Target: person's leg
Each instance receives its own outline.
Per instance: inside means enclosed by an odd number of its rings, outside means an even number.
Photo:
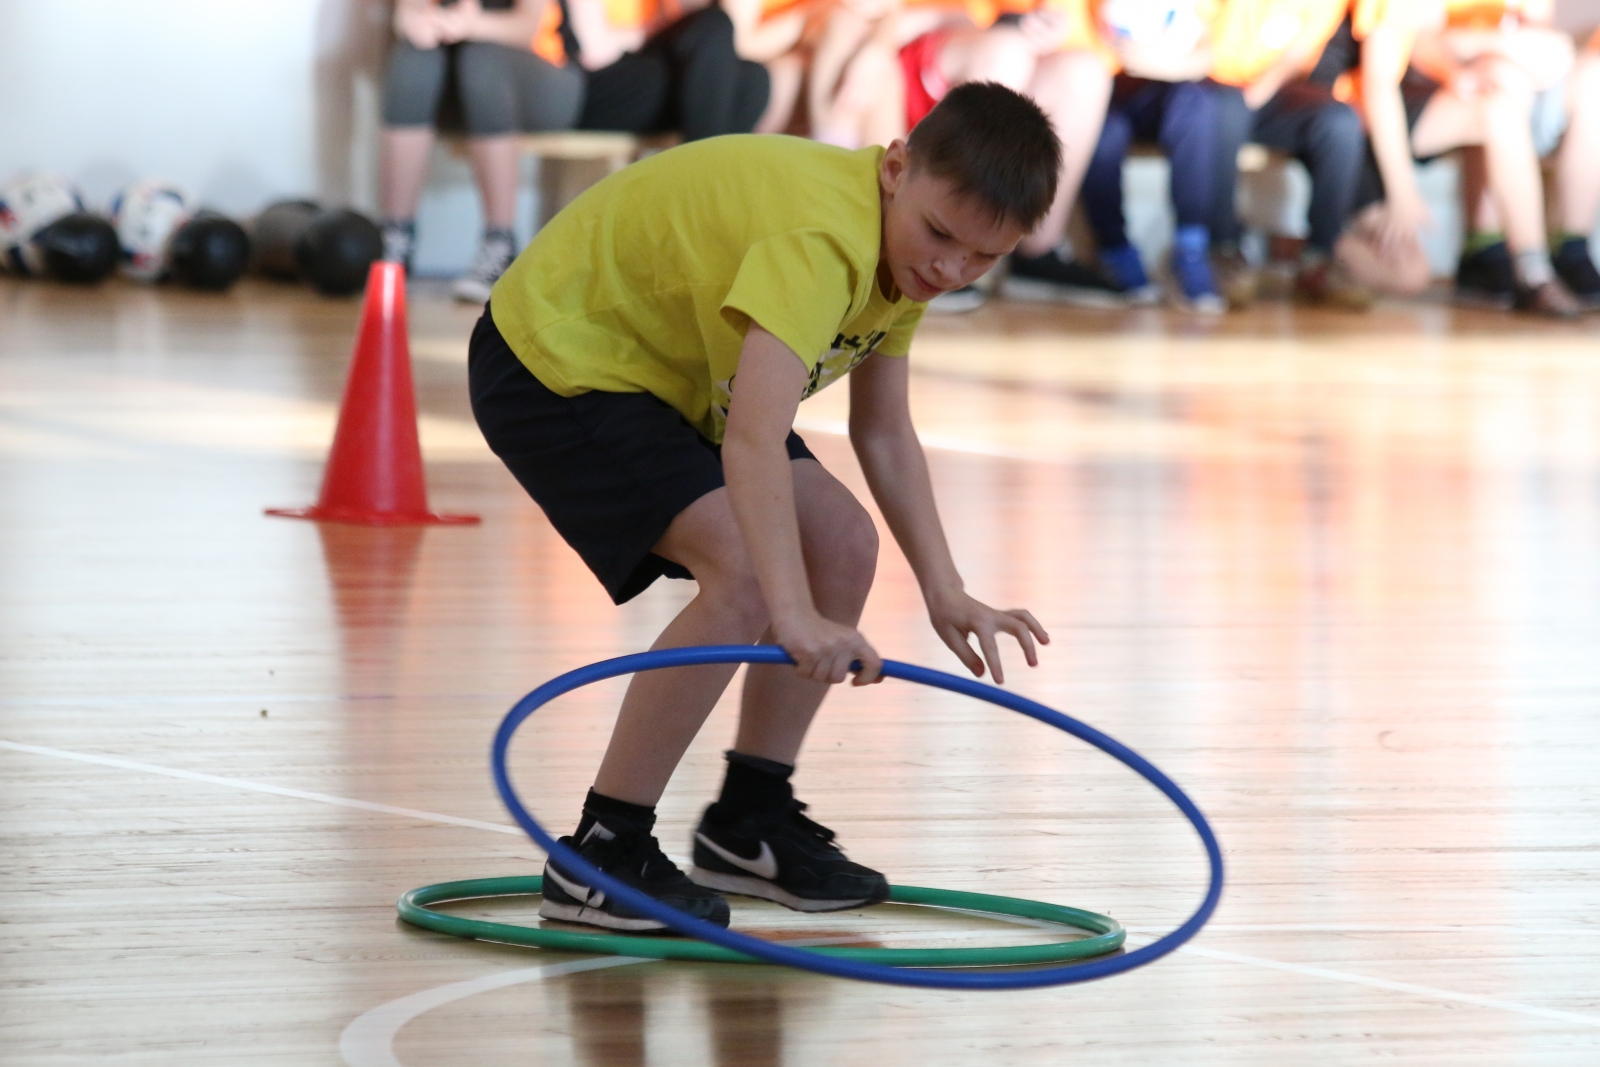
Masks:
[[[1600,219],[1600,51],[1592,47],[1580,53],[1569,82],[1568,125],[1557,162],[1557,185],[1559,189],[1562,230],[1554,265],[1570,289],[1591,309],[1600,308],[1600,276],[1588,241]]]
[[[1009,260],[1004,292],[1013,299],[1056,301],[1092,307],[1120,307],[1129,301],[1146,302],[1155,295],[1153,289],[1132,295],[1097,265],[1062,254],[1069,217],[1097,147],[1112,91],[1112,76],[1100,56],[1084,50],[1051,54],[1035,61],[1035,69],[1027,90],[1049,118],[1062,146],[1062,164],[1055,197],[1049,210],[1034,231],[1022,240]]]
[[[1072,204],[1076,201],[1084,173],[1094,152],[1110,98],[1112,78],[1101,57],[1085,50],[1051,54],[1037,61],[1035,73],[1025,87],[1048,116],[1062,145],[1062,165],[1055,201],[1038,227],[1019,244],[1018,250],[1025,255],[1037,256],[1053,251],[1063,241]]]
[[[795,109],[804,81],[805,67],[803,57],[795,52],[790,52],[766,62],[770,91],[767,106],[755,124],[754,133],[782,133],[787,131],[794,117]]]
[[[626,54],[608,66],[589,72],[578,128],[589,130],[608,130],[635,133],[655,132],[670,125],[672,75],[670,62],[662,49],[648,49]]]
[[[1569,122],[1558,160],[1557,179],[1560,192],[1562,225],[1566,234],[1589,236],[1600,222],[1600,51],[1590,49],[1580,54],[1569,83]]]
[[[1287,152],[1302,162],[1311,178],[1311,194],[1308,209],[1308,248],[1329,257],[1352,212],[1366,150],[1366,137],[1358,116],[1350,106],[1334,99],[1324,88],[1305,82],[1296,82],[1286,86],[1256,114],[1251,139],[1271,149]]]
[[[593,787],[597,794],[645,807],[655,806],[687,748],[737,670],[737,665],[711,665],[642,672],[631,680]],[[691,571],[698,585],[698,595],[674,618],[651,646],[651,650],[709,644],[754,644],[770,625],[767,609],[723,488],[702,496],[677,516],[653,551]]]
[[[380,138],[379,197],[384,223],[385,259],[409,265],[413,241],[413,223],[426,177],[427,167],[435,137],[434,119],[444,84],[447,61],[444,48],[417,49],[406,40],[396,41],[386,69],[383,93],[383,130]]]
[[[1079,193],[1087,220],[1101,250],[1127,245],[1123,199],[1123,167],[1134,137],[1134,122],[1127,105],[1134,94],[1135,80],[1126,76],[1117,76],[1112,101],[1104,117],[1098,138],[1084,173]]]
[[[1218,140],[1217,133],[1221,112],[1217,95],[1201,82],[1175,83],[1166,94],[1157,115],[1156,138],[1170,164],[1169,194],[1178,227],[1205,231],[1209,243],[1209,223],[1214,204],[1214,186]]]
[[[1429,100],[1412,133],[1413,151],[1424,159],[1464,145],[1483,144],[1488,184],[1506,232],[1507,243],[1519,266],[1524,284],[1536,286],[1549,279],[1542,182],[1529,119],[1534,95],[1531,80],[1521,68],[1509,62],[1486,60],[1484,90],[1469,99],[1443,88]]]
[[[852,61],[872,37],[878,20],[848,5],[837,4],[828,9],[820,36],[812,55],[806,88],[808,111],[812,138],[823,142],[853,148],[858,147],[859,121],[856,116],[843,113],[838,109],[838,95]]]
[[[875,574],[879,541],[873,520],[849,490],[814,460],[795,460],[791,465],[805,562],[815,605],[825,618],[854,627],[858,622]],[[746,675],[735,751],[792,765],[807,729],[830,686],[799,677],[791,667],[752,665]]]
[[[686,142],[727,133],[750,132],[765,108],[770,91],[763,67],[746,73],[734,47],[734,32],[731,19],[718,7],[707,7],[677,20],[646,43],[643,50],[661,50],[671,59],[674,123]],[[753,99],[739,100],[740,89],[748,91]]]
[[[1169,297],[1188,310],[1212,314],[1226,310],[1226,303],[1218,293],[1211,269],[1209,217],[1213,209],[1213,186],[1219,110],[1217,96],[1203,82],[1193,81],[1169,84],[1146,107],[1148,116],[1136,121],[1148,126],[1169,161],[1169,197],[1174,209],[1176,223],[1171,258],[1172,279],[1175,285]]]
[[[750,644],[762,637],[770,624],[766,609],[724,489],[704,495],[675,519],[654,551],[694,573],[701,592],[663,632],[652,649],[701,644]],[[683,754],[737,668],[717,665],[641,673],[630,685],[594,786],[598,793],[648,807],[656,803]],[[815,603],[825,617],[852,625],[858,620],[876,567],[877,537],[872,521],[848,490],[812,459],[792,462],[797,515]],[[748,675],[736,751],[749,755],[790,764],[828,686],[800,678],[788,667],[751,667]]]
[[[1237,254],[1242,236],[1242,229],[1237,214],[1238,153],[1241,147],[1251,139],[1255,117],[1244,100],[1241,90],[1234,86],[1212,83],[1211,88],[1215,96],[1216,118],[1216,132],[1213,158],[1212,201],[1208,224],[1214,246],[1223,254]]]
[[[1308,213],[1308,238],[1296,279],[1296,288],[1301,297],[1315,302],[1353,310],[1363,309],[1372,303],[1371,278],[1356,267],[1384,268],[1381,260],[1365,254],[1371,250],[1362,245],[1353,264],[1340,242],[1357,201],[1367,151],[1364,131],[1354,109],[1334,99],[1326,88],[1302,80],[1287,85],[1256,113],[1251,138],[1265,147],[1291,154],[1306,167],[1312,183]]]

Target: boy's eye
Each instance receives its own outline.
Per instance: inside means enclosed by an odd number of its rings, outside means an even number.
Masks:
[[[951,235],[930,224],[929,227],[930,232],[938,239],[943,240],[947,240],[951,239]]]

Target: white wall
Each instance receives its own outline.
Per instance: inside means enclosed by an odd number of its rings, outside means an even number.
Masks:
[[[26,169],[59,172],[77,183],[96,206],[132,180],[159,176],[189,189],[210,206],[236,216],[249,216],[274,199],[305,196],[374,212],[380,73],[389,41],[390,0],[0,0],[0,181]],[[438,151],[419,215],[418,270],[423,273],[457,273],[471,256],[482,221],[466,165]],[[1130,234],[1157,262],[1170,236],[1162,163],[1143,159],[1128,168]],[[1437,269],[1453,268],[1453,175],[1444,168],[1429,181],[1438,226],[1429,250]],[[1600,23],[1600,0],[1560,0],[1564,17],[1575,25]],[[529,236],[535,209],[535,176],[529,166],[519,213],[519,234]]]
[[[103,206],[122,186],[141,178],[164,178],[192,191],[208,206],[242,218],[274,200],[300,196],[375,212],[380,70],[390,38],[388,0],[0,0],[0,181],[28,169],[59,173],[78,184],[93,206]],[[466,167],[441,157],[424,201],[420,268],[457,270],[470,257],[480,222]],[[525,206],[524,235],[534,206]]]

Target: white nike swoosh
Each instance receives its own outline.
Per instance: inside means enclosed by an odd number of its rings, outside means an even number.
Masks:
[[[558,873],[553,866],[547,865],[544,872],[546,877],[550,878],[571,896],[581,903],[587,904],[591,903],[589,899],[592,891],[587,887],[569,880]],[[601,899],[593,902],[594,906],[598,906],[603,900],[603,893]]]
[[[743,858],[721,847],[701,833],[696,831],[696,839],[726,861],[763,879],[774,880],[778,874],[778,865],[769,844],[763,840],[760,855],[754,859]]]

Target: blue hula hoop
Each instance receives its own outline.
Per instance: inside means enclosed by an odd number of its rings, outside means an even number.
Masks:
[[[1156,961],[1192,938],[1211,917],[1220,899],[1224,880],[1222,855],[1214,833],[1198,807],[1170,778],[1136,752],[1093,727],[1022,696],[977,681],[892,660],[883,660],[883,675],[970,696],[1026,715],[1085,741],[1121,761],[1159,789],[1181,811],[1199,835],[1210,863],[1210,883],[1201,905],[1181,926],[1150,944],[1115,957],[1032,970],[962,971],[890,966],[836,958],[755,938],[697,919],[661,903],[605,874],[550,836],[521,803],[508,777],[507,754],[514,733],[534,711],[560,695],[594,682],[639,671],[697,665],[735,663],[785,664],[793,662],[778,645],[682,647],[623,656],[582,667],[550,680],[522,698],[502,720],[491,751],[495,784],[512,817],[545,852],[601,890],[680,933],[773,963],[844,978],[917,987],[955,989],[1017,989],[1046,987],[1106,978]]]

